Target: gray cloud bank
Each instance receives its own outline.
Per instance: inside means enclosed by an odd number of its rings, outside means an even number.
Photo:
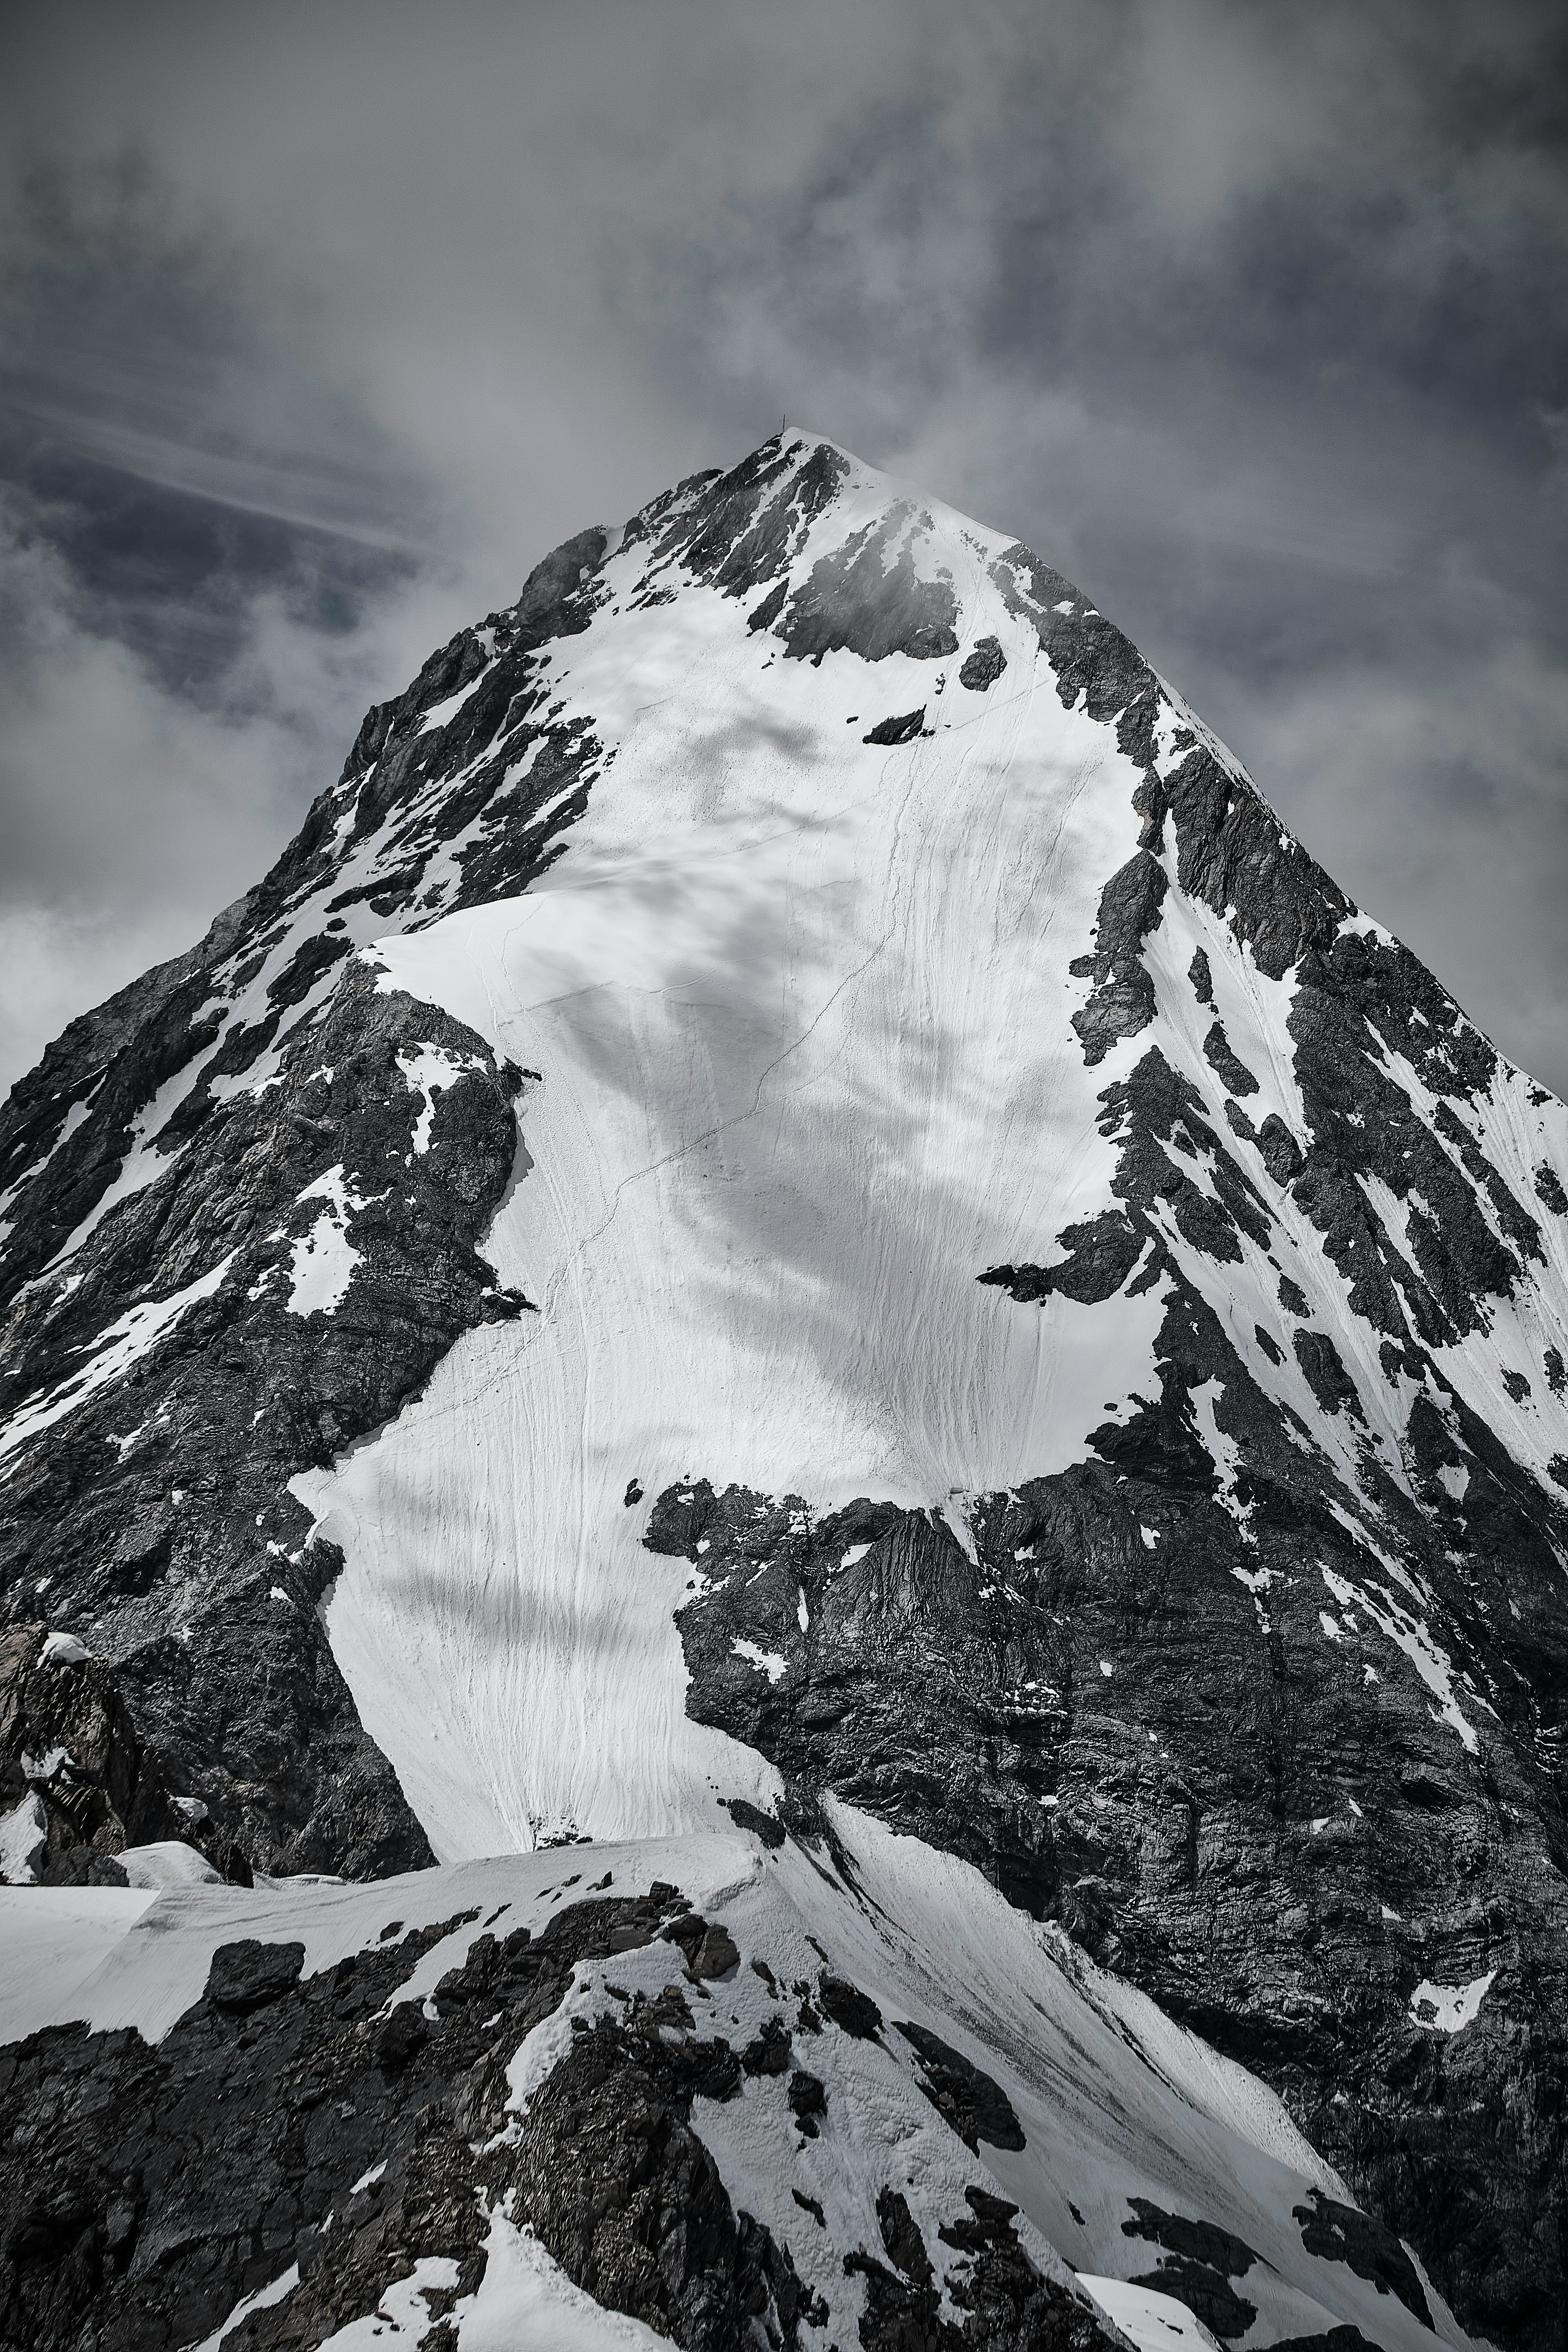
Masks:
[[[0,112],[16,172],[0,197],[0,746],[6,852],[0,878],[0,1084],[74,1012],[191,937],[268,861],[350,740],[360,716],[459,623],[509,596],[542,549],[591,520],[616,520],[679,473],[736,458],[788,413],[1030,542],[1092,593],[1244,757],[1280,812],[1352,894],[1411,940],[1515,1059],[1568,1088],[1568,666],[1563,637],[1568,384],[1568,28],[1549,5],[1057,0],[937,9],[922,0],[482,6],[104,7],[68,4],[11,28]]]

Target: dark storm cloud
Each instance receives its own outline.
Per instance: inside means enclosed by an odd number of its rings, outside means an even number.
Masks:
[[[336,635],[353,628],[370,600],[411,569],[410,560],[345,538],[153,482],[128,470],[100,466],[68,448],[45,444],[18,470],[18,525],[53,549],[68,567],[77,614],[95,635],[115,637],[135,652],[165,690],[204,701],[230,693],[248,640],[257,595],[276,594],[298,625]]]
[[[1563,463],[1568,413],[1564,30],[1548,6],[1276,6],[1180,0],[973,6],[594,5],[576,7],[317,10],[72,9],[39,24],[11,86],[25,169],[6,227],[5,417],[26,709],[5,740],[33,826],[16,904],[37,929],[53,908],[141,952],[86,840],[106,782],[170,857],[172,925],[240,885],[353,730],[354,700],[389,690],[432,641],[507,593],[542,547],[700,464],[730,462],[789,413],[1035,544],[1092,591],[1241,752],[1280,810],[1358,898],[1405,932],[1517,1057],[1568,1084],[1568,814]]]
[[[179,949],[268,861],[342,747],[384,666],[365,633],[420,568],[421,492],[389,456],[388,436],[259,318],[256,267],[231,237],[183,225],[173,190],[143,155],[132,149],[70,173],[37,163],[19,179],[8,221],[0,319],[0,748],[5,853],[0,878],[0,1067],[11,1077],[68,1015],[149,961]]]
[[[258,512],[342,530],[380,544],[409,535],[412,485],[397,481],[389,440],[368,414],[312,369],[308,350],[290,349],[276,316],[267,317],[268,273],[262,257],[231,228],[186,217],[179,187],[145,146],[128,145],[105,161],[33,160],[18,170],[6,225],[6,278],[0,302],[0,399],[11,433],[61,440],[105,464]]]
[[[156,170],[134,151],[71,181],[58,167],[34,166],[19,182],[0,316],[0,453],[14,536],[59,557],[80,626],[131,646],[167,690],[206,701],[232,692],[258,595],[276,596],[301,626],[341,633],[411,567],[421,499],[399,475],[374,421],[311,377],[307,362],[265,338],[243,301],[246,257],[180,230]]]

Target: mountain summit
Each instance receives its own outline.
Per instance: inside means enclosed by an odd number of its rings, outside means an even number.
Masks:
[[[363,730],[279,865],[192,950],[69,1026],[2,1113],[1,1847],[16,1951],[60,1953],[62,1975],[17,1994],[0,2073],[13,2132],[0,2298],[27,2346],[357,2345],[377,2312],[446,2352],[525,2342],[839,2347],[1173,2345],[1557,2347],[1563,2298],[1568,1969],[1562,1731],[1568,1665],[1568,1118],[1282,828],[1237,762],[1086,597],[1030,551],[794,431],[547,556],[512,606],[454,637]]]

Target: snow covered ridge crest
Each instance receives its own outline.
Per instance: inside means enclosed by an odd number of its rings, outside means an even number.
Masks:
[[[733,1830],[583,1855],[500,1858],[363,1888],[188,1889],[121,1926],[92,1975],[52,1999],[59,2021],[0,2049],[6,2114],[28,2120],[0,2153],[9,2229],[0,2257],[0,2301],[33,2352],[65,2352],[89,2323],[108,2341],[133,2323],[150,2341],[352,2347],[392,2318],[426,2346],[682,2344],[691,2351],[921,2344],[1094,2352],[1131,2340],[1167,2342],[1200,2307],[1227,2342],[1367,2341],[1397,2352],[1464,2340],[1399,2242],[1351,2204],[1269,2095],[1059,1941],[1040,1936],[966,1868],[843,1810],[768,1855]],[[256,2230],[257,2180],[269,2184],[266,2232]]]
[[[202,1805],[215,1867],[369,1874],[556,1841],[698,1831],[727,1798],[769,1833],[822,1789],[960,1855],[1275,2084],[1358,2193],[1415,2241],[1427,2225],[1407,2154],[1414,2133],[1489,2218],[1421,2248],[1477,2324],[1516,2341],[1542,2262],[1530,2216],[1563,2161],[1545,2084],[1563,2038],[1562,1790],[1568,1154],[1563,1108],[1505,1065],[1410,954],[1357,911],[1281,828],[1240,768],[1090,601],[1029,552],[809,436],[791,433],[547,556],[514,605],[456,636],[363,731],[276,868],[191,951],[70,1027],[0,1115],[6,1438],[0,1534],[21,1724],[76,1723],[40,1650],[48,1625],[85,1640],[170,1801]],[[18,1849],[45,1881],[109,1874],[138,1800],[77,1730],[13,1741]],[[1431,2032],[1413,1995],[1490,1981],[1461,2031]],[[71,1755],[71,1780],[27,1780],[21,1748]]]

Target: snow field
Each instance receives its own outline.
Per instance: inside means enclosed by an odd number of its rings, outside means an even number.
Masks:
[[[833,1505],[862,1493],[944,1506],[951,1490],[1000,1486],[1080,1458],[1102,1402],[1146,1370],[1161,1312],[1158,1297],[1023,1313],[974,1278],[989,1264],[1046,1255],[1060,1223],[1104,1205],[1115,1152],[1095,1131],[1096,1097],[1120,1064],[1088,1073],[1067,1017],[1081,993],[1066,967],[1089,940],[1103,880],[1135,846],[1134,776],[1107,729],[1064,710],[1029,630],[1007,613],[957,532],[941,541],[964,594],[965,632],[999,635],[1011,667],[988,697],[959,688],[957,665],[829,655],[818,670],[746,634],[742,607],[701,587],[651,611],[605,614],[561,653],[563,694],[616,751],[563,860],[529,894],[376,942],[384,984],[441,1005],[541,1080],[525,1097],[521,1173],[485,1245],[503,1282],[521,1286],[542,1312],[461,1341],[398,1423],[327,1474],[294,1485],[349,1559],[328,1612],[334,1655],[443,1859],[531,1840],[562,1820],[605,1835],[650,1834],[710,1819],[714,1793],[752,1794],[760,1766],[683,1723],[685,1675],[669,1615],[679,1586],[637,1544],[646,1515],[625,1510],[624,1491],[702,1475]],[[872,720],[925,701],[931,736],[889,751],[860,741]]]

